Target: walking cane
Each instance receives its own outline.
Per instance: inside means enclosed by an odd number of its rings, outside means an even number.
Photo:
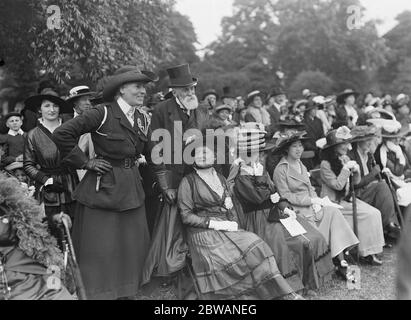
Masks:
[[[397,212],[398,221],[399,221],[401,227],[404,227],[404,223],[402,213],[402,211],[398,203],[397,195],[395,190],[392,184],[392,182],[389,176],[385,173],[383,173],[384,175],[384,177],[388,185],[392,195],[396,212]]]
[[[381,172],[378,177],[382,180],[384,178],[391,192],[393,199],[395,208],[398,218],[399,222],[402,228],[404,225],[404,223],[402,215],[402,211],[398,203],[397,195],[391,181],[390,177],[385,173]],[[377,164],[373,154],[371,154],[371,159],[373,167],[375,167]]]
[[[77,292],[80,301],[81,300],[87,300],[85,288],[82,279],[79,266],[76,257],[73,244],[71,238],[67,220],[66,220],[63,216],[62,221],[64,227],[65,237],[67,241],[69,251],[71,260],[74,277],[74,280],[76,284]]]
[[[357,200],[355,191],[354,180],[354,175],[355,174],[351,173],[350,180],[350,188],[352,201],[353,215],[353,226],[354,232],[358,239],[359,232],[358,234],[358,217],[357,204]],[[356,259],[358,263],[359,261],[359,250],[357,250],[356,253]]]

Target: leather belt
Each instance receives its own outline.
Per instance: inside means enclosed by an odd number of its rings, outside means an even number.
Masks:
[[[130,157],[132,158],[116,159],[111,159],[105,158],[103,159],[107,161],[114,167],[118,167],[126,169],[130,169],[135,166],[139,167],[139,164],[137,160],[137,157]]]

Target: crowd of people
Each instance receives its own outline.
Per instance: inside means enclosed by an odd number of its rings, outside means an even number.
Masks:
[[[348,89],[335,96],[323,96],[306,89],[296,101],[289,101],[285,91],[277,88],[267,95],[257,90],[236,98],[227,85],[221,97],[215,89],[206,90],[200,100],[195,93],[198,81],[187,64],[168,68],[169,91],[148,96],[145,86],[158,80],[156,74],[129,66],[122,67],[108,78],[102,92],[93,92],[88,86],[80,84],[62,96],[51,81],[41,81],[37,93],[25,99],[23,110],[9,112],[0,119],[1,170],[0,183],[0,299],[74,299],[81,283],[88,299],[128,299],[158,277],[185,290],[178,290],[178,298],[187,298],[193,293],[200,299],[300,299],[318,289],[335,274],[343,281],[350,280],[349,264],[360,263],[377,266],[383,265],[383,248],[396,245],[411,218],[411,153],[409,96],[401,93],[393,99],[388,93],[379,97],[370,91],[361,100],[358,92]],[[70,279],[64,234],[61,230],[64,223],[70,227],[82,281]],[[400,261],[401,297],[410,297],[407,246],[401,246],[405,258]],[[56,266],[61,270],[62,285],[50,288],[47,270]],[[171,155],[155,152],[161,142],[169,147]],[[156,139],[158,130],[168,131],[171,140]],[[191,155],[192,163],[185,162],[187,154]],[[190,134],[195,129],[203,135]],[[223,136],[224,145],[216,143]]]

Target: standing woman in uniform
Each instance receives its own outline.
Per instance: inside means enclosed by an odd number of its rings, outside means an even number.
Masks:
[[[60,116],[61,113],[70,113],[70,108],[64,100],[58,97],[56,92],[49,90],[40,95],[32,96],[25,101],[26,109],[40,114],[41,116],[36,127],[28,133],[24,149],[23,161],[24,169],[29,178],[35,182],[37,198],[40,202],[44,202],[45,211],[52,235],[59,239],[60,237],[56,224],[61,218],[61,212],[73,219],[74,215],[75,201],[73,197],[73,193],[78,183],[78,179],[75,171],[62,165],[60,153],[52,138],[53,133],[62,123]]]
[[[93,108],[63,125],[55,131],[54,138],[64,158],[65,162],[77,169],[84,169],[88,170],[75,192],[74,197],[79,203],[73,231],[73,240],[88,298],[105,300],[131,297],[137,293],[140,285],[143,268],[150,242],[144,202],[145,196],[140,173],[138,167],[144,157],[149,161],[151,136],[150,117],[141,109],[146,95],[145,84],[156,80],[156,76],[150,72],[127,66],[120,69],[108,79],[103,92],[103,100],[111,103]],[[90,132],[97,157],[90,160],[78,146],[77,141],[80,136]],[[166,172],[163,166],[157,166],[155,171],[161,189],[167,193]]]

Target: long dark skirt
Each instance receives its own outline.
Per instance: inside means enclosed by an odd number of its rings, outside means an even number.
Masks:
[[[189,229],[187,239],[193,263],[193,267],[200,290],[204,298],[208,300],[233,299],[265,299],[275,299],[290,293],[294,291],[280,273],[271,250],[265,242],[255,234],[246,231],[230,232],[224,232],[206,229],[199,231]]]
[[[86,290],[87,298],[93,300],[108,300],[132,296],[137,293],[140,285],[143,268],[150,241],[144,205],[137,209],[121,212],[106,211],[99,209],[92,209],[79,203],[73,230],[73,241],[81,272]]]
[[[256,233],[259,236],[269,245],[273,252],[282,273],[289,283],[296,285],[295,279],[298,277],[302,282],[302,286],[308,289],[317,289],[325,282],[329,280],[334,269],[329,248],[326,241],[320,232],[313,227],[308,221],[301,217],[297,218],[299,222],[307,232],[302,236],[292,237],[281,223],[268,223],[267,218],[270,210],[266,209],[246,214],[245,226],[248,231]],[[297,276],[289,276],[297,272]]]

